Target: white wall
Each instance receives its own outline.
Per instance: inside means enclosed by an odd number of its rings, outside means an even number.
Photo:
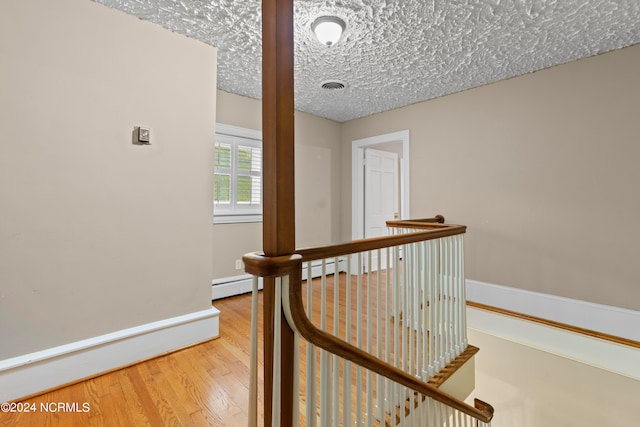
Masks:
[[[211,228],[213,136],[216,112],[216,49],[87,0],[3,0],[0,4],[0,338],[0,360],[131,327],[210,308],[213,245]],[[132,130],[137,124],[151,127],[151,146],[132,145]]]

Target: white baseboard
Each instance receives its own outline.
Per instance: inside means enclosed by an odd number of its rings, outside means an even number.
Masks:
[[[631,310],[562,297],[503,286],[467,279],[466,284],[467,300],[520,313],[599,332],[640,342],[640,311]]]
[[[328,275],[335,274],[336,270],[339,272],[345,272],[346,260],[343,258],[339,258],[337,266],[335,260],[325,261],[325,274]],[[315,261],[311,263],[311,278],[321,277],[323,271],[322,268],[322,261]],[[307,280],[308,269],[308,263],[304,263],[302,270],[302,280]]]
[[[253,276],[249,275],[242,275],[240,276],[236,276],[219,279],[214,279],[212,282],[212,300],[215,300],[248,293],[252,291]],[[258,286],[260,290],[263,288],[263,283],[262,278],[259,278]]]
[[[586,335],[548,326],[538,323],[471,307],[467,307],[467,324],[468,328],[553,354],[583,363],[640,381],[640,349],[596,338]]]
[[[217,337],[219,333],[219,311],[213,307],[209,309],[151,323],[32,353],[0,361],[0,403],[17,399],[147,359],[200,342]]]

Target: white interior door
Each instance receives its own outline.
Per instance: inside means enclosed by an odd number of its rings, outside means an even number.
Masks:
[[[399,201],[399,190],[398,179],[399,165],[397,153],[378,150],[366,147],[364,158],[364,237],[369,238],[387,235],[388,230],[385,222],[398,217]],[[366,259],[363,267],[368,271],[377,271],[379,265],[384,269],[387,263],[386,252],[382,251],[380,257],[374,252],[371,257],[371,266]]]
[[[389,234],[385,222],[393,218],[397,211],[402,218],[410,218],[410,164],[408,160],[410,156],[410,137],[408,129],[386,134],[352,141],[352,236],[353,240]],[[385,251],[381,251],[381,259],[374,255],[370,266],[366,258],[361,270],[368,271],[376,271],[379,260],[381,266],[386,267]],[[356,256],[352,260],[352,266],[358,265]]]
[[[365,148],[365,179],[364,185],[365,189],[364,214],[364,237],[367,238],[388,235],[386,221],[397,218],[399,211],[399,184],[398,177],[399,169],[398,154],[392,152],[382,151],[370,148]]]
[[[410,206],[410,133],[408,129],[352,141],[352,206],[351,239],[356,240],[365,238],[365,228],[364,224],[365,214],[365,188],[364,184],[365,178],[364,153],[367,148],[373,148],[383,151],[394,152],[398,154],[399,166],[399,207],[400,218],[407,219],[411,217]]]

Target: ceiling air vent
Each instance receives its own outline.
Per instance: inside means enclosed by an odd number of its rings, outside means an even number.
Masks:
[[[337,81],[327,81],[322,83],[321,87],[324,89],[333,90],[340,90],[345,88],[345,84],[341,82]]]

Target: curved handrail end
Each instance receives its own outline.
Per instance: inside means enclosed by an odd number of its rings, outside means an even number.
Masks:
[[[489,422],[493,417],[494,413],[494,409],[492,405],[477,398],[474,398],[474,407],[485,414],[487,417]]]

